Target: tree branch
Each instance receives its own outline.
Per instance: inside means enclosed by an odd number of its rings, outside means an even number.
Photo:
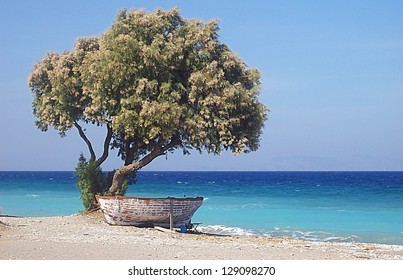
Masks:
[[[107,134],[105,138],[103,149],[103,153],[101,157],[96,161],[96,165],[99,166],[106,160],[109,154],[109,148],[110,142],[112,138],[113,133],[112,129],[108,123],[107,126]]]
[[[90,141],[85,134],[81,126],[75,121],[74,124],[75,126],[78,130],[80,136],[84,141],[86,143],[89,150],[91,156],[90,161],[94,161],[96,160],[96,156],[91,143]]]
[[[145,156],[137,162],[134,164],[138,163],[138,167],[135,169],[137,170],[149,164],[155,158],[165,154],[168,150],[172,148],[181,143],[179,139],[175,137],[168,144],[164,146],[162,144],[163,140],[161,138],[157,143],[157,148],[152,151],[152,152]]]
[[[172,140],[169,144],[165,146],[162,145],[163,141],[162,139],[159,139],[157,143],[156,148],[142,158],[136,162],[125,166],[127,168],[125,168],[129,173],[138,170],[147,165],[154,159],[159,156],[165,154],[166,150],[167,150],[174,146]]]

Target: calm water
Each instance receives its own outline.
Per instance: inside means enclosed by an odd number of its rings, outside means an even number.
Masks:
[[[201,230],[205,232],[240,234],[254,234],[279,237],[290,237],[308,240],[357,242],[370,242],[403,245],[403,172],[138,172],[137,184],[130,186],[127,195],[159,197],[176,196],[205,196],[204,205],[194,214],[193,222],[202,222]],[[79,212],[82,208],[73,172],[0,172],[0,214],[24,216],[42,216],[69,215]]]

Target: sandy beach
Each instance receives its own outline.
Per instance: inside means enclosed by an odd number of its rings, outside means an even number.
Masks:
[[[86,215],[80,214],[69,216],[30,218],[0,217],[0,259],[35,260],[102,260],[106,259],[119,260],[191,260],[198,259],[207,260],[211,259],[228,260],[238,259],[249,260],[261,260],[265,259],[282,260],[361,260],[367,259],[388,260],[403,260],[403,246],[391,245],[339,243],[309,242],[300,240],[247,236],[215,236],[204,234],[188,234],[163,232],[152,228],[143,228],[116,226],[110,226],[104,222],[102,214],[98,212]]]

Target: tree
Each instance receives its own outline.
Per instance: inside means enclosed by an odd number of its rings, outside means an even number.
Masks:
[[[204,23],[198,20],[189,20],[181,17],[179,9],[164,11],[159,9],[152,13],[139,10],[121,11],[110,29],[98,37],[79,39],[73,51],[60,54],[49,53],[41,62],[36,64],[29,79],[29,84],[34,96],[34,114],[38,119],[37,126],[44,131],[53,126],[62,136],[69,128],[76,127],[89,149],[92,161],[102,164],[108,154],[109,147],[116,149],[124,162],[123,166],[116,170],[109,191],[112,195],[118,192],[128,175],[142,168],[158,157],[178,149],[188,155],[192,149],[220,155],[226,149],[236,154],[254,151],[258,148],[261,133],[267,114],[267,109],[258,99],[260,88],[260,73],[255,69],[248,68],[243,61],[218,39],[218,21],[214,20]],[[103,155],[97,159],[90,143],[78,122],[105,126],[107,130]]]

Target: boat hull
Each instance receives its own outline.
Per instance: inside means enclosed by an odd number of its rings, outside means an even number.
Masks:
[[[191,198],[156,198],[134,197],[112,196],[98,196],[97,194],[96,198],[104,215],[105,219],[108,224],[115,225],[151,226],[170,227],[170,216],[172,215],[174,227],[179,227],[183,225],[189,226],[194,212],[203,204],[203,197]]]

